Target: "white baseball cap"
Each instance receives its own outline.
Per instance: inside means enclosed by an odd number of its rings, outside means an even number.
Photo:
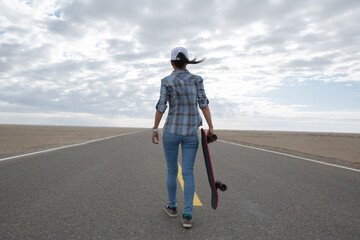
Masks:
[[[177,58],[177,56],[180,52],[184,54],[188,60],[189,58],[188,54],[187,49],[186,49],[182,47],[178,47],[173,49],[172,48],[171,55],[171,60],[180,60],[180,58]]]

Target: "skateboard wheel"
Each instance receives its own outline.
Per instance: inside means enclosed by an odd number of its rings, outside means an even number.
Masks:
[[[213,134],[212,134],[208,136],[207,137],[207,143],[213,142],[217,140],[217,135]]]
[[[221,182],[220,181],[216,181],[215,184],[216,184],[216,188],[222,191],[226,191],[227,190],[227,186]]]

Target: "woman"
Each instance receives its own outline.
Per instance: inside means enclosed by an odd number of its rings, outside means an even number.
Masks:
[[[158,132],[158,127],[162,117],[167,108],[167,103],[169,103],[169,112],[163,130],[163,144],[167,167],[167,186],[169,203],[164,208],[165,212],[171,217],[177,217],[177,199],[176,195],[178,166],[178,148],[181,143],[182,149],[182,173],[184,181],[184,207],[182,218],[183,227],[192,227],[192,221],[193,201],[195,188],[193,171],[196,154],[198,147],[198,129],[202,124],[202,120],[197,107],[201,109],[209,127],[208,134],[214,134],[210,110],[208,106],[209,102],[206,96],[203,83],[203,79],[199,76],[190,73],[186,68],[187,64],[197,64],[203,61],[189,60],[188,53],[185,48],[179,47],[171,50],[171,64],[174,70],[172,74],[161,80],[161,85],[160,98],[156,106],[155,120],[153,129],[152,140],[154,144],[158,144],[159,139]]]

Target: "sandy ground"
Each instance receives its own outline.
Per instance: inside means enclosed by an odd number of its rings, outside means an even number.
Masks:
[[[360,169],[360,134],[332,133],[291,132],[259,131],[215,131],[219,138],[219,139],[236,143],[273,150],[298,156],[305,157],[330,163],[333,163],[353,168]]]
[[[216,130],[219,139],[236,143],[268,149],[286,153],[350,167],[360,169],[360,134],[322,133],[294,132],[256,131],[234,131]],[[105,137],[144,130],[149,130],[149,141],[151,141],[151,131],[148,129],[124,128],[86,127],[46,126],[3,125],[0,125],[0,158],[48,149],[61,146],[74,144]]]
[[[145,130],[146,129],[126,128],[89,127],[78,127],[56,126],[34,126],[12,125],[0,125],[0,158],[3,158],[11,156],[43,150],[52,148],[84,142],[91,140],[133,132]]]

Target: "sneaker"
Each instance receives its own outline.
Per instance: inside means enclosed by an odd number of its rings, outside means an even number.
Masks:
[[[166,204],[164,208],[164,211],[171,217],[177,217],[177,208],[175,207],[170,207],[169,204]]]
[[[183,214],[183,216],[181,220],[184,228],[191,228],[192,226],[192,216],[187,214]]]

